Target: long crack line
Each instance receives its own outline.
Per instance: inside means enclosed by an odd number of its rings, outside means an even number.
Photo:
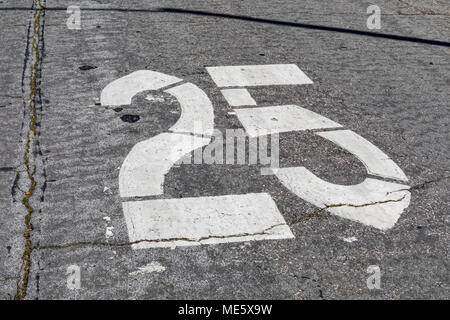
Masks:
[[[179,237],[160,239],[144,239],[131,242],[118,243],[100,242],[93,241],[69,243],[60,245],[48,245],[40,246],[32,248],[32,250],[57,249],[61,249],[79,246],[93,246],[116,247],[123,247],[130,246],[142,243],[163,243],[177,241],[183,241],[197,243],[201,243],[202,241],[214,239],[227,239],[239,237],[251,236],[264,235],[268,235],[271,230],[279,226],[285,225],[284,223],[280,223],[267,228],[260,232],[250,233],[243,233],[224,236],[208,236],[197,238],[187,238]]]
[[[17,282],[17,291],[14,300],[22,300],[26,297],[30,270],[31,268],[31,255],[32,251],[31,234],[33,227],[31,220],[34,209],[30,203],[30,199],[35,191],[37,183],[35,178],[36,170],[36,166],[32,164],[32,158],[33,156],[32,147],[37,134],[36,129],[37,118],[36,97],[37,89],[38,69],[40,58],[40,43],[39,39],[41,28],[41,18],[44,8],[41,4],[40,0],[34,0],[33,7],[34,12],[33,15],[34,20],[32,44],[32,57],[33,61],[30,68],[30,81],[29,85],[30,89],[29,100],[29,116],[30,118],[27,130],[24,155],[23,157],[26,175],[29,183],[29,187],[21,201],[27,211],[24,221],[26,229],[23,235],[25,239],[25,247],[22,256],[22,263],[19,272],[20,277]]]
[[[293,219],[289,224],[290,226],[294,225],[303,221],[307,221],[311,219],[316,217],[320,217],[319,214],[325,210],[332,208],[343,207],[349,207],[358,208],[376,205],[389,203],[394,202],[399,202],[403,200],[407,196],[405,195],[399,199],[394,199],[378,201],[362,204],[348,204],[344,203],[334,204],[325,205],[324,207],[316,209],[314,212],[306,216]]]
[[[430,180],[417,184],[408,188],[401,189],[394,191],[389,192],[388,194],[389,194],[402,191],[410,191],[422,189],[426,187],[427,185],[439,182],[443,180],[450,179],[450,176],[445,176],[437,179],[431,180]]]
[[[17,276],[8,276],[10,277],[6,277],[0,278],[0,282],[5,282],[10,280],[14,280],[18,278]]]
[[[316,209],[314,212],[306,216],[293,219],[289,224],[290,226],[294,225],[303,221],[307,221],[313,218],[320,218],[320,213],[330,208],[347,206],[350,207],[363,207],[387,203],[392,202],[399,202],[403,200],[406,196],[406,195],[401,198],[396,200],[387,200],[372,202],[370,203],[357,205],[353,204],[335,204],[327,205],[324,207]],[[439,182],[450,178],[450,176],[445,176],[440,178],[432,180],[425,181],[416,185],[412,186],[408,188],[401,189],[394,191],[388,192],[387,195],[397,192],[418,190],[426,187],[427,185]],[[322,217],[326,217],[329,215],[327,215]]]

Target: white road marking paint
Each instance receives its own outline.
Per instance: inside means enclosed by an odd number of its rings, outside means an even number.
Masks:
[[[133,249],[153,247],[172,247],[183,245],[197,245],[209,243],[292,238],[294,237],[269,194],[250,194],[244,195],[175,199],[163,199],[140,201],[123,201],[123,209],[131,242],[145,240],[133,245]],[[205,135],[212,135],[214,119],[212,104],[204,92],[195,85],[188,83],[164,91],[176,97],[180,104],[182,112],[179,121],[170,129],[173,133],[164,133],[135,145],[122,164],[119,175],[119,188],[121,197],[125,198],[158,195],[162,195],[165,176],[177,161],[194,150],[208,144],[212,138],[201,137]],[[117,105],[130,104],[133,96],[142,90],[157,90],[182,80],[151,71],[139,71],[113,82],[102,91],[102,105]],[[107,227],[106,238],[113,236],[113,227]],[[200,129],[195,125],[200,120]]]
[[[276,106],[253,108],[234,109],[238,117],[250,137],[256,137],[262,135],[284,132],[329,128],[338,128],[343,126],[327,118],[309,110],[295,105],[282,105],[280,106]]]
[[[111,195],[113,193],[111,189],[105,186],[103,190],[103,193]]]
[[[135,145],[127,156],[122,165],[119,175],[119,188],[121,197],[132,197],[158,195],[163,195],[163,190],[164,178],[174,164],[185,155],[193,150],[209,144],[211,138],[203,138],[185,134],[163,133],[157,136],[139,143]]]
[[[103,220],[107,222],[110,222],[111,220],[112,219],[108,216],[104,216],[106,217],[103,217]]]
[[[294,237],[290,229],[286,224],[275,203],[269,194],[260,193],[258,194],[232,195],[209,197],[147,200],[147,201],[123,202],[123,209],[129,235],[130,242],[148,240],[133,245],[133,249],[138,249],[160,247],[189,246],[195,245],[273,239],[289,239]]]
[[[281,168],[274,171],[276,175],[285,186],[296,195],[320,208],[324,208],[331,205],[326,210],[335,215],[365,224],[382,230],[386,230],[393,227],[399,218],[402,212],[408,207],[411,197],[410,192],[406,191],[409,186],[368,178],[360,184],[350,186],[333,184],[320,179],[304,167],[293,167],[291,168]]]
[[[357,238],[353,236],[351,237],[345,238],[347,237],[345,237],[341,239],[345,242],[352,243],[357,241]]]
[[[147,274],[157,272],[155,273],[159,273],[165,271],[166,269],[163,265],[156,261],[154,261],[142,267],[138,267],[138,270],[130,273],[128,274],[132,276]]]
[[[201,135],[212,135],[214,128],[214,113],[212,104],[205,92],[193,84],[191,83],[186,83],[179,86],[164,91],[176,97],[181,107],[181,115],[178,121],[169,130],[173,132],[184,133],[191,133]]]
[[[221,92],[226,100],[230,106],[236,107],[243,106],[247,106],[256,105],[256,101],[254,100],[250,94],[247,89],[222,89]]]
[[[257,65],[235,66],[228,66],[208,67],[206,68],[211,77],[218,87],[229,87],[233,86],[238,87],[259,86],[276,85],[295,85],[312,84],[313,82],[294,64],[277,64],[275,65]]]
[[[354,132],[349,130],[338,130],[340,131],[316,132],[316,134],[333,142],[356,156],[365,166],[369,174],[370,174],[386,178],[390,178],[400,180],[406,182],[409,180],[404,173],[395,162],[390,159],[386,154],[370,142]]]
[[[264,167],[260,169],[260,175],[263,176],[270,175],[274,175],[274,172],[279,168],[275,167]]]
[[[195,149],[205,146],[210,142],[210,138],[205,138],[189,135],[192,134],[211,136],[213,132],[214,117],[212,104],[204,92],[196,86],[190,83],[186,83],[165,91],[178,99],[182,110],[181,116],[175,125],[171,126],[171,131],[184,134],[170,133],[163,133],[150,139],[140,142],[134,146],[122,164],[119,175],[119,188],[121,197],[135,197],[157,195],[163,194],[164,177],[178,160]],[[143,90],[157,90],[182,80],[177,78],[156,72],[143,70],[135,72],[113,82],[102,91],[102,104],[116,105],[129,104],[134,95]],[[119,87],[124,96],[116,97],[116,91]]]
[[[288,239],[294,237],[271,197],[267,193],[191,198],[130,201],[122,202],[130,241],[135,243],[132,249],[184,246],[270,239]],[[123,163],[119,176],[120,195],[127,198],[163,194],[164,177],[177,162],[192,151],[208,144],[212,135],[214,119],[213,108],[209,99],[203,91],[190,82],[164,91],[176,97],[182,110],[179,121],[170,129],[171,133],[164,133],[135,145]],[[301,198],[329,211],[333,214],[384,230],[391,228],[409,204],[410,196],[407,186],[368,178],[361,184],[350,186],[335,185],[322,180],[303,167],[278,169],[272,170],[285,186]],[[295,105],[286,105],[258,108],[247,108],[234,110],[250,137],[283,132],[318,129],[342,128],[340,124],[311,111]],[[295,65],[265,65],[261,66],[235,66],[206,68],[219,87],[242,87],[253,86],[307,84],[314,83]],[[365,164],[369,173],[407,181],[406,175],[382,152],[363,138],[348,130],[316,133],[350,151]],[[102,105],[117,105],[130,104],[133,96],[142,90],[156,90],[178,83],[181,79],[151,71],[139,71],[112,82],[102,92]],[[231,106],[255,106],[256,102],[246,89],[226,89],[221,91]],[[344,241],[357,241],[345,237]],[[113,227],[108,227],[107,232],[112,232]]]
[[[140,70],[118,79],[107,85],[102,91],[100,100],[102,105],[116,106],[121,105],[127,105],[131,104],[133,96],[140,92],[150,90],[157,90],[182,81],[181,79],[158,72],[147,70]]]
[[[163,102],[165,101],[164,97],[160,97],[150,94],[145,97],[145,98],[147,101],[156,102]]]

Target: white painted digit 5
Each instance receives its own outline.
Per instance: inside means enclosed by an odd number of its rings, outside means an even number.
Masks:
[[[403,211],[410,203],[410,194],[407,190],[409,186],[367,177],[361,184],[348,186],[329,183],[321,179],[304,167],[292,167],[290,168],[273,168],[273,173],[279,178],[283,185],[296,195],[320,208],[324,208],[335,215],[362,223],[383,230],[393,227]],[[291,105],[255,107],[256,103],[246,89],[223,89],[222,93],[232,107],[252,106],[244,108],[235,109],[237,116],[250,136],[255,137],[261,134],[308,130],[314,130],[315,134],[336,144],[356,156],[365,166],[370,175],[407,182],[407,178],[401,169],[383,152],[371,143],[351,130],[344,130],[341,125],[325,117],[296,105]],[[207,68],[212,78],[219,87],[241,87],[275,85],[301,85],[314,83],[295,65],[265,65],[261,66],[228,66]],[[275,117],[278,121],[272,121]]]

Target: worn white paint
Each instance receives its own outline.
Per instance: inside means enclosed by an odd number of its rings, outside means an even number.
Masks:
[[[209,99],[203,91],[191,83],[187,83],[169,89],[165,91],[175,97],[180,104],[182,112],[178,121],[169,130],[175,133],[163,133],[150,139],[140,142],[134,146],[126,158],[120,169],[119,178],[119,189],[121,197],[139,197],[163,194],[164,177],[175,163],[185,155],[196,149],[209,144],[210,138],[198,137],[202,135],[208,136],[212,135],[214,122],[213,108]],[[106,87],[102,93],[102,104],[119,105],[130,103],[133,96],[141,90],[156,90],[182,80],[180,79],[152,71],[138,71],[115,81]],[[115,95],[118,88],[122,94]],[[194,137],[190,134],[200,135]]]
[[[184,133],[190,133],[200,135],[212,135],[214,127],[214,113],[212,104],[205,92],[192,83],[186,83],[164,91],[176,97],[181,107],[181,115],[178,121],[169,130],[173,132]]]
[[[165,101],[164,97],[160,96],[152,95],[153,94],[149,94],[144,98],[148,101],[153,102],[163,102]]]
[[[174,164],[185,155],[198,148],[205,146],[210,142],[210,138],[204,138],[185,134],[167,133],[163,133],[155,137],[141,142],[134,146],[122,164],[119,176],[119,188],[121,197],[130,197],[159,195],[163,194],[163,190],[164,178]]]
[[[159,273],[164,272],[166,269],[162,264],[156,261],[153,261],[146,265],[141,267],[138,267],[138,270],[130,273],[128,274],[132,276],[147,274],[154,273]]]
[[[185,246],[271,239],[288,239],[294,237],[270,195],[266,193],[231,195],[209,197],[143,200],[123,202],[123,209],[130,241],[135,242],[132,249]],[[135,145],[126,158],[119,172],[119,189],[121,197],[126,198],[163,195],[165,176],[176,163],[196,149],[208,144],[214,128],[214,116],[211,102],[205,93],[193,84],[187,83],[165,90],[179,101],[181,112],[178,122],[169,129],[170,133],[164,133]],[[273,169],[280,181],[292,192],[303,199],[338,216],[356,221],[384,230],[391,228],[409,203],[410,197],[407,186],[368,178],[358,185],[348,186],[332,184],[320,179],[304,167]],[[250,137],[284,132],[341,128],[340,124],[311,111],[296,105],[279,105],[281,106],[239,108],[234,111]],[[261,66],[235,66],[206,68],[219,87],[234,87],[312,84],[311,80],[295,65],[265,65]],[[362,137],[348,130],[317,132],[320,136],[333,142],[352,153],[365,164],[370,174],[407,181],[406,177],[399,167],[380,150]],[[101,100],[102,105],[119,105],[130,104],[132,97],[140,91],[160,89],[178,83],[181,79],[151,71],[138,71],[113,82],[102,91]],[[257,105],[246,89],[227,88],[221,91],[230,105],[236,107]],[[162,266],[149,264],[136,270],[132,275],[163,271]],[[107,227],[107,238],[113,236],[113,227]],[[148,100],[162,102],[153,96],[147,96]],[[357,240],[343,238],[347,243]]]
[[[232,195],[209,197],[170,199],[163,199],[129,202],[123,202],[123,209],[129,235],[130,242],[146,240],[133,245],[133,249],[160,247],[185,246],[271,239],[288,239],[294,237],[290,229],[286,224],[275,203],[269,194],[261,193],[257,194]]]
[[[120,78],[110,83],[102,91],[100,100],[102,105],[116,106],[121,105],[127,105],[131,104],[133,96],[140,92],[150,90],[157,90],[176,83],[183,80],[172,76],[157,72],[148,70],[140,70]]]
[[[262,135],[294,131],[342,127],[341,125],[327,118],[309,110],[295,105],[282,105],[280,106],[275,106],[252,108],[245,108],[235,109],[236,114],[250,137],[256,137]]]
[[[406,182],[409,180],[404,173],[393,160],[392,160],[383,152],[369,141],[354,132],[350,130],[337,130],[339,131],[317,132],[316,134],[324,138],[333,142],[356,156],[365,166],[369,174],[370,174],[386,178],[396,179]]]
[[[340,185],[327,182],[319,178],[304,167],[293,167],[276,169],[275,173],[285,187],[298,196],[320,208],[324,208],[332,214],[383,230],[391,229],[399,218],[402,212],[408,207],[410,200],[410,192],[407,191],[408,186],[369,178],[365,179],[362,183],[355,185]]]
[[[103,190],[103,193],[110,195],[113,194],[112,190],[108,187],[105,186]]]
[[[313,82],[294,64],[278,64],[274,65],[255,65],[233,66],[206,67],[211,77],[218,87],[240,87],[257,86],[280,85],[295,85],[312,84]]]
[[[344,237],[341,239],[345,242],[352,243],[357,241],[357,238],[353,236],[351,237]]]
[[[134,249],[153,247],[173,247],[181,245],[197,245],[211,243],[273,239],[293,238],[292,233],[269,194],[250,194],[215,197],[187,198],[179,199],[160,199],[140,201],[123,201],[123,209],[131,242],[145,240],[133,245]],[[177,99],[181,107],[181,115],[176,124],[169,129],[172,133],[163,133],[135,145],[122,164],[119,175],[119,190],[121,197],[127,198],[162,195],[165,176],[178,160],[192,151],[208,144],[211,138],[202,136],[212,136],[214,119],[213,108],[209,99],[203,91],[191,83],[186,83],[164,91]],[[119,105],[130,104],[134,95],[144,90],[157,90],[180,81],[180,79],[151,71],[138,71],[115,81],[102,90],[101,101],[103,105]],[[141,267],[138,273],[152,272],[154,265]],[[113,237],[113,227],[107,226],[106,238]],[[146,100],[155,101],[155,96],[147,96]]]
[[[234,107],[245,106],[249,106],[256,105],[256,102],[250,94],[247,89],[224,89],[220,91],[230,106]]]

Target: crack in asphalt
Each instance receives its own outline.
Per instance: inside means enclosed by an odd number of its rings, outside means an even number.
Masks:
[[[78,246],[93,246],[116,247],[124,247],[142,243],[157,243],[179,241],[195,242],[200,243],[203,241],[211,239],[223,239],[237,237],[261,235],[266,235],[271,230],[279,226],[286,224],[280,223],[267,228],[260,232],[254,233],[244,233],[225,236],[207,236],[199,238],[187,238],[179,237],[160,239],[144,239],[131,242],[115,243],[94,241],[76,242],[69,243],[58,245],[44,245],[31,248],[33,250],[57,249],[61,249]],[[362,204],[351,204],[343,203],[326,205],[325,207],[319,208],[312,213],[304,217],[300,217],[291,221],[287,226],[291,226],[303,221],[318,217],[318,214],[327,209],[332,208],[345,206],[358,208],[394,202],[401,202],[406,196],[406,195],[398,199],[383,200]],[[419,189],[426,185],[449,178],[448,176],[438,179],[425,182],[404,190],[410,190]],[[403,191],[402,189],[397,191]]]
[[[0,172],[17,172],[17,167],[0,167]]]
[[[23,173],[28,180],[28,190],[22,190],[17,187],[25,196],[20,200],[26,209],[25,222],[26,229],[23,235],[25,239],[25,246],[22,258],[22,264],[20,267],[18,276],[13,276],[0,278],[0,282],[17,279],[17,290],[15,298],[21,300],[26,297],[31,265],[31,255],[33,250],[54,249],[61,249],[76,246],[90,245],[97,246],[122,247],[145,242],[162,242],[181,241],[196,242],[200,243],[210,239],[222,239],[247,236],[264,235],[274,228],[281,225],[285,225],[284,223],[275,225],[257,233],[244,233],[226,236],[207,236],[196,239],[189,238],[145,239],[132,242],[117,243],[99,242],[94,241],[90,242],[77,242],[58,245],[39,246],[33,247],[31,240],[31,233],[33,230],[31,219],[35,209],[30,203],[30,198],[34,195],[37,184],[35,177],[36,173],[36,165],[32,154],[32,150],[36,143],[32,140],[36,139],[37,133],[36,127],[37,121],[37,107],[38,67],[40,59],[40,46],[39,39],[41,24],[41,18],[46,8],[41,4],[41,0],[33,0],[33,5],[37,7],[31,9],[34,14],[34,21],[32,51],[34,58],[32,55],[30,82],[30,99],[28,115],[30,119],[24,142],[25,146],[22,165],[26,168],[19,172],[16,167],[6,167],[0,168],[0,172],[5,172],[14,171],[19,174]],[[348,204],[344,203],[327,205],[323,208],[319,208],[306,217],[312,218],[316,216],[321,212],[329,208],[349,206],[350,207],[363,207],[393,202],[398,202],[403,200],[405,196],[400,199],[379,201],[363,204]],[[425,188],[429,184],[450,178],[450,177],[444,177],[436,180],[426,181],[411,187],[390,192],[388,194],[396,192],[418,190]],[[404,15],[415,15],[413,14],[401,14]],[[300,221],[289,224],[292,225]]]
[[[5,282],[10,280],[14,280],[20,278],[17,276],[8,276],[10,277],[6,277],[0,278],[0,282]]]
[[[26,175],[29,185],[28,189],[21,201],[25,208],[27,213],[24,220],[26,229],[23,234],[25,241],[25,247],[22,256],[22,262],[18,272],[17,290],[14,299],[17,300],[22,300],[26,297],[31,264],[31,255],[32,251],[31,234],[33,227],[31,220],[32,215],[35,210],[30,203],[30,199],[34,193],[38,182],[35,180],[36,168],[35,161],[32,149],[35,147],[37,134],[36,126],[37,122],[37,94],[38,86],[37,82],[39,73],[38,68],[41,57],[40,54],[40,48],[41,18],[44,10],[40,0],[33,0],[33,19],[34,17],[31,51],[32,51],[30,67],[30,79],[29,88],[30,92],[29,96],[28,115],[30,118],[28,126],[26,130],[25,146],[25,150],[23,158]]]
[[[399,199],[394,199],[377,201],[363,204],[348,204],[344,203],[334,204],[325,205],[325,207],[319,208],[312,213],[306,216],[293,219],[289,225],[291,226],[303,221],[307,221],[315,217],[319,217],[318,214],[325,210],[330,208],[343,207],[352,207],[357,208],[370,206],[389,203],[394,202],[399,202],[403,200],[406,196],[406,195]],[[328,215],[323,217],[323,218],[328,216]]]
[[[116,243],[93,241],[79,242],[75,242],[58,245],[46,245],[31,247],[29,249],[28,259],[30,260],[31,253],[35,250],[58,249],[62,249],[80,246],[117,247],[126,247],[142,243],[160,243],[178,241],[182,241],[193,242],[201,244],[202,241],[213,239],[222,239],[260,235],[268,235],[269,231],[279,226],[286,225],[285,223],[280,223],[267,228],[260,232],[252,233],[243,233],[225,236],[208,236],[197,238],[198,239],[178,237],[162,239],[143,239],[130,242]],[[311,214],[307,216],[298,218],[291,221],[288,226],[294,225],[302,221],[309,220],[316,217],[320,217],[318,214],[329,208],[341,207],[345,206],[354,207],[363,207],[402,201],[406,196],[405,194],[402,198],[396,199],[377,201],[364,204],[349,204],[343,203],[326,205],[325,207],[319,208]],[[397,191],[417,190],[425,187],[426,185],[438,182],[442,180],[450,178],[450,177],[443,177],[438,179],[426,181],[406,189]],[[26,293],[26,286],[21,288],[18,294],[25,294],[21,296],[16,295],[16,299],[25,297]],[[0,279],[0,282],[19,278],[19,276],[15,277],[7,277],[3,279]],[[23,278],[22,284],[28,283],[29,267],[28,269],[26,281],[25,283],[25,272]],[[319,285],[319,294],[320,298],[324,299],[322,290]]]
[[[160,239],[147,239],[137,240],[132,242],[116,243],[90,241],[86,242],[76,242],[59,245],[49,245],[39,246],[32,248],[33,250],[56,249],[61,249],[78,246],[94,246],[117,247],[124,247],[142,243],[161,243],[177,241],[184,241],[189,242],[200,243],[200,245],[202,241],[213,239],[226,239],[238,237],[252,236],[261,235],[265,235],[270,234],[269,231],[279,226],[285,225],[285,223],[280,223],[267,228],[260,232],[250,233],[243,233],[224,236],[208,236],[197,238],[187,238],[179,237]]]
[[[394,191],[388,192],[388,194],[395,193],[393,192],[407,191],[418,190],[426,187],[427,185],[439,182],[450,178],[450,176],[445,176],[440,178],[432,180],[429,180],[413,186],[409,187],[410,188],[401,189]]]
[[[324,218],[330,215],[322,216],[318,215],[325,210],[330,208],[341,207],[345,206],[358,208],[359,207],[365,207],[375,205],[388,203],[393,202],[399,202],[403,200],[406,196],[406,195],[399,199],[385,200],[356,205],[357,204],[331,204],[321,208],[316,209],[313,213],[303,217],[299,217],[292,220],[289,226],[291,226],[304,221],[307,221],[313,218]],[[389,192],[386,194],[388,195],[392,193],[403,191],[409,191],[418,190],[426,187],[427,185],[439,182],[446,179],[450,179],[450,176],[445,176],[440,178],[426,181],[408,188],[401,189]]]

